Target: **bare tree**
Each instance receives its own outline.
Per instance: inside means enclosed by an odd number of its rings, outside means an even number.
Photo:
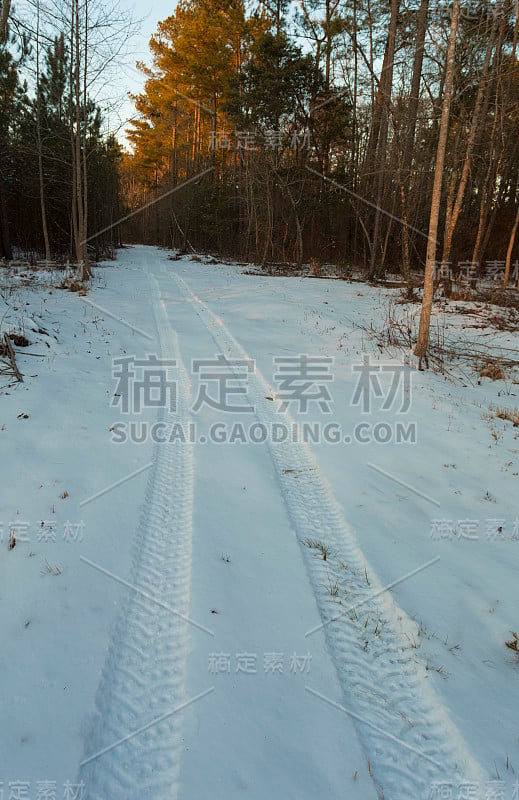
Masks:
[[[5,191],[4,180],[0,169],[0,257],[10,258],[12,254],[7,217],[7,206],[5,196]],[[0,44],[6,33],[11,4],[11,0],[0,0]]]
[[[447,204],[442,261],[446,262],[449,260],[454,232],[462,209],[465,192],[469,178],[473,157],[474,147],[479,130],[484,106],[487,102],[492,83],[489,79],[489,71],[492,53],[494,48],[496,35],[498,27],[498,15],[495,13],[491,28],[486,51],[468,135],[465,156],[460,180],[457,191],[453,197],[452,202]]]
[[[434,274],[437,244],[437,237],[440,209],[444,165],[448,135],[452,90],[455,66],[456,40],[460,15],[460,0],[454,0],[453,5],[449,39],[447,51],[445,77],[444,95],[435,167],[429,226],[422,304],[420,319],[418,339],[414,352],[419,357],[419,367],[427,353],[429,343],[430,323],[434,290]]]
[[[515,219],[510,236],[507,251],[505,265],[505,271],[503,281],[503,288],[507,288],[510,272],[512,254],[515,242],[517,232],[519,225],[519,206],[518,208]],[[518,282],[518,288],[519,286],[519,280]]]
[[[0,0],[0,40],[2,39],[7,26],[11,5],[11,0]]]
[[[374,276],[376,271],[381,219],[381,208],[383,200],[386,180],[386,153],[388,136],[390,105],[393,80],[397,24],[399,9],[399,0],[391,0],[390,22],[389,26],[384,60],[375,110],[372,128],[372,134],[374,154],[374,162],[376,166],[376,205],[369,272],[370,277]]]
[[[47,264],[51,259],[51,254],[48,230],[45,197],[42,141],[41,128],[41,97],[40,64],[40,0],[37,0],[37,18],[36,41],[36,118],[37,140],[38,160],[39,182],[40,197],[41,219],[45,250],[45,257]]]
[[[401,169],[400,192],[401,208],[403,224],[402,229],[402,251],[403,273],[407,284],[408,296],[412,295],[412,286],[410,280],[410,270],[409,235],[407,207],[407,187],[410,181],[410,170],[412,165],[420,96],[420,88],[424,56],[424,50],[429,4],[429,0],[421,0],[417,24],[410,97],[409,100],[407,126],[404,151]]]
[[[69,41],[69,119],[72,174],[72,212],[71,217],[74,248],[82,280],[87,281],[93,276],[89,258],[88,242],[92,239],[88,229],[89,219],[89,136],[90,112],[92,92],[110,80],[111,69],[136,28],[136,24],[126,11],[120,9],[116,1],[108,3],[97,0],[66,0],[65,17]]]

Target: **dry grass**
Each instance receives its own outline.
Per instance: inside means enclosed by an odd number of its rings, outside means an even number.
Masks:
[[[311,273],[312,277],[317,278],[322,277],[322,270],[321,265],[316,258],[310,258],[310,265]]]
[[[478,373],[480,377],[486,377],[492,380],[503,380],[505,377],[505,373],[503,367],[498,363],[488,363],[478,368]]]
[[[62,280],[62,281],[57,288],[67,290],[71,292],[75,292],[82,296],[87,295],[88,287],[82,282],[74,277],[69,277]]]
[[[305,541],[306,546],[311,549],[315,549],[319,551],[322,555],[323,560],[327,560],[329,553],[329,549],[321,540],[317,540],[307,538]]]
[[[8,335],[15,346],[20,347],[27,347],[31,344],[24,334],[12,333]]]
[[[51,574],[56,575],[61,575],[62,573],[60,567],[57,565],[53,565],[45,558],[45,567],[41,570],[41,574],[44,576]]]
[[[498,418],[499,419],[512,422],[513,427],[519,427],[519,407],[510,408],[495,406],[494,404],[490,404],[488,414],[482,416],[483,418],[490,419]]]
[[[511,631],[513,638],[513,639],[505,642],[505,645],[510,649],[514,651],[519,653],[519,636],[516,631]]]

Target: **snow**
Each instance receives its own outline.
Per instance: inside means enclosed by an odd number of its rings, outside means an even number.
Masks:
[[[0,788],[6,797],[43,797],[43,781],[54,782],[57,797],[80,795],[97,800],[221,797],[280,798],[350,797],[371,798],[486,797],[491,789],[512,800],[519,756],[517,728],[518,655],[504,645],[517,627],[519,429],[495,416],[490,408],[519,406],[514,374],[493,382],[470,371],[467,361],[450,369],[459,379],[412,367],[409,399],[409,410],[382,409],[379,397],[368,414],[352,403],[365,353],[377,372],[385,397],[407,351],[394,347],[381,350],[365,329],[380,328],[398,291],[339,281],[249,275],[232,265],[169,260],[167,251],[135,246],[119,252],[118,262],[100,265],[87,298],[55,288],[62,276],[44,272],[0,277],[2,329],[26,333],[30,346],[15,348],[24,384],[4,383],[0,397],[1,487],[0,624],[7,646],[1,652]],[[136,417],[121,413],[111,359],[151,355],[175,361],[176,408],[146,408]],[[304,415],[293,404],[281,414],[273,357],[332,357],[329,413],[313,401]],[[255,413],[226,412],[206,405],[192,413],[202,380],[191,361],[215,359],[216,354],[256,364],[246,381],[237,365],[233,373],[247,393],[231,399],[255,406]],[[233,443],[211,442],[212,425],[225,423],[226,430],[281,423],[335,423],[352,441]],[[115,429],[135,419],[150,426],[159,419],[164,433],[195,423],[197,440],[115,444]],[[486,308],[459,302],[436,314],[451,341],[463,341],[467,323],[484,324]],[[361,442],[354,434],[357,424],[415,424],[418,442]],[[470,340],[517,353],[519,334],[486,325],[469,331]],[[404,320],[419,310],[417,304],[396,309]],[[10,530],[16,534],[16,547],[8,549]]]

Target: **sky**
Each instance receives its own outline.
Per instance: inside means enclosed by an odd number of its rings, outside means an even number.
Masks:
[[[165,19],[173,13],[177,4],[175,0],[121,0],[121,7],[125,9],[138,21],[137,32],[133,38],[129,48],[129,53],[119,65],[111,89],[110,97],[115,99],[114,105],[121,106],[115,110],[108,102],[106,119],[110,132],[116,132],[119,140],[124,144],[124,123],[135,114],[135,109],[127,93],[137,93],[143,89],[145,78],[136,68],[136,61],[142,61],[151,65],[151,58],[148,44],[151,36],[156,32],[158,23]]]

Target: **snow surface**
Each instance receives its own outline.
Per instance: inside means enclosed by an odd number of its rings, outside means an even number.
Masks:
[[[462,373],[459,381],[413,368],[409,412],[376,408],[364,416],[352,402],[364,353],[377,365],[395,368],[403,362],[399,349],[381,351],[364,329],[379,326],[396,291],[337,281],[249,276],[235,266],[169,259],[166,251],[136,246],[119,252],[118,262],[99,266],[88,298],[54,288],[61,276],[44,273],[0,277],[1,329],[26,333],[30,347],[15,349],[24,384],[3,383],[0,399],[0,486],[0,623],[4,644],[0,654],[0,797],[81,797],[99,800],[180,798],[371,798],[514,797],[519,761],[518,715],[519,657],[504,645],[519,626],[517,598],[519,429],[495,416],[491,407],[517,407],[517,385],[510,376],[497,382]],[[152,355],[175,361],[176,408],[144,408],[137,421],[150,425],[158,419],[167,431],[196,422],[198,442],[114,443],[114,426],[131,421],[116,404],[112,358]],[[359,422],[395,424],[402,420],[416,424],[418,443],[201,443],[213,424],[238,425],[334,421],[350,434]],[[306,413],[280,412],[273,357],[333,356],[330,414],[313,402]],[[231,361],[252,359],[256,363],[236,400],[254,405],[255,414],[192,407],[201,384],[191,360],[212,359],[221,352]],[[518,352],[518,334],[471,328],[470,337]],[[467,313],[442,316],[451,336],[466,335]],[[391,370],[379,378],[387,395]],[[479,320],[483,310],[464,304]]]

